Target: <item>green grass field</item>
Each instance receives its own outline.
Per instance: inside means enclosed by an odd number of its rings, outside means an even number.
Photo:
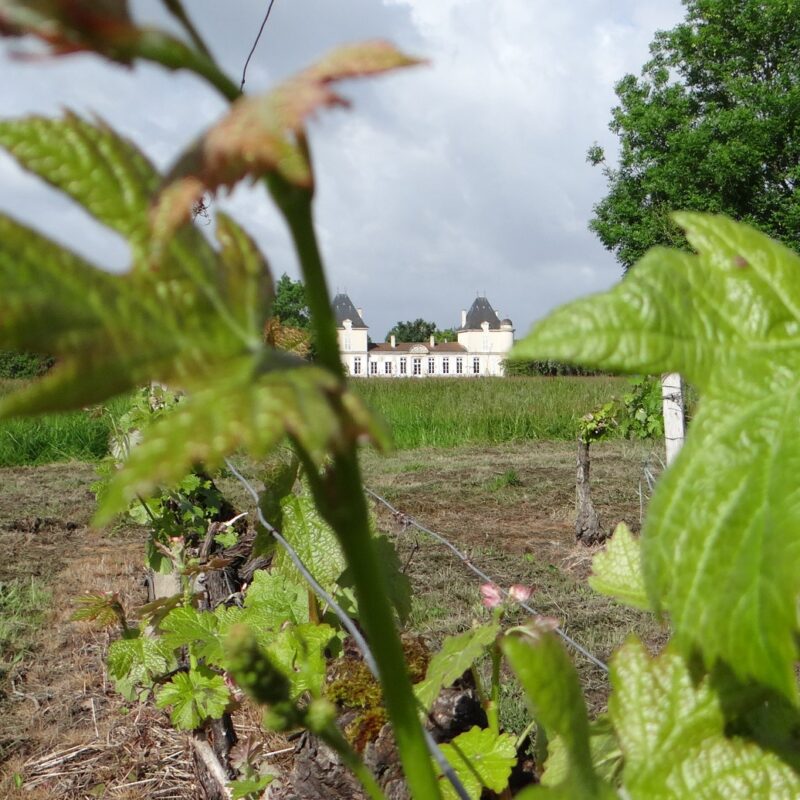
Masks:
[[[424,447],[450,447],[481,443],[490,444],[534,440],[571,440],[575,438],[579,418],[626,389],[625,378],[603,377],[533,377],[423,380],[405,379],[353,381],[352,386],[390,425],[397,448],[402,450]],[[128,399],[124,396],[111,402],[106,409],[97,408],[68,414],[8,420],[0,424],[0,466],[36,465],[72,459],[86,461],[96,460],[105,456],[113,417],[121,415],[127,407]],[[0,381],[0,395],[11,390],[16,381]]]
[[[627,386],[626,378],[602,376],[598,377],[532,377],[464,379],[379,379],[352,381],[351,385],[390,425],[398,449],[425,447],[447,447],[481,443],[493,444],[531,440],[573,440],[577,433],[577,422],[581,417],[616,395],[622,394]]]
[[[123,413],[129,402],[126,396],[110,401],[107,410],[99,408],[59,415],[49,415],[33,418],[18,418],[0,422],[0,467],[43,464],[69,460],[93,461],[106,456],[113,417]],[[19,383],[15,381],[0,381],[0,395],[8,393]]]

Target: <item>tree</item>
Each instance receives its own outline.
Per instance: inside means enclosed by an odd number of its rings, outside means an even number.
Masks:
[[[668,216],[675,208],[722,213],[752,224],[794,248],[800,247],[800,4],[797,0],[683,0],[688,12],[684,21],[671,30],[657,33],[651,47],[652,58],[644,67],[640,78],[627,74],[615,87],[620,104],[612,110],[611,130],[620,138],[619,165],[607,166],[603,149],[594,144],[587,157],[592,164],[604,164],[609,194],[595,206],[591,228],[627,271],[653,244],[682,246],[682,237]]]
[[[273,315],[284,325],[305,330],[310,328],[310,317],[305,286],[301,280],[292,280],[285,272],[276,283],[273,307]]]
[[[439,332],[436,323],[423,320],[421,317],[413,321],[398,321],[392,329],[386,335],[387,342],[393,334],[398,342],[423,342],[428,340],[431,335],[437,335]]]

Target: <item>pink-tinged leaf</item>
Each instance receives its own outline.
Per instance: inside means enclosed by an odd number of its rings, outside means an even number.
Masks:
[[[0,35],[14,37],[33,35],[48,44],[53,55],[63,55],[87,50],[101,53],[121,63],[130,64],[139,34],[130,17],[127,0],[7,0],[0,5]]]
[[[153,226],[157,241],[165,241],[177,227],[189,219],[193,203],[207,191],[213,193],[222,188],[229,188],[249,176],[255,179],[270,173],[276,173],[293,185],[312,190],[313,176],[304,141],[304,127],[307,120],[317,109],[348,105],[348,101],[336,93],[330,85],[337,80],[371,75],[420,62],[401,53],[388,43],[377,41],[339,48],[315,65],[284,82],[265,95],[239,98],[226,116],[210,129],[179,159],[166,178],[165,185],[153,211]]]
[[[325,82],[371,75],[403,67],[423,64],[423,60],[408,56],[397,50],[390,42],[378,40],[339,47],[303,73],[307,77]]]
[[[485,583],[480,586],[480,592],[482,600],[482,604],[489,609],[494,609],[503,603],[503,597],[501,591],[497,585],[490,583]]]
[[[520,584],[515,584],[510,587],[509,592],[509,596],[514,600],[521,603],[527,602],[533,593],[533,588],[529,586],[525,586]]]

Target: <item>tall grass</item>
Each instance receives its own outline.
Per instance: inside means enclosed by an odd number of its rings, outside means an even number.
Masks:
[[[627,382],[624,378],[603,376],[599,377],[528,377],[464,379],[355,379],[351,385],[390,424],[397,448],[408,449],[425,446],[444,447],[481,443],[489,444],[536,439],[571,440],[576,436],[578,419],[614,396],[624,392]]]
[[[59,415],[49,415],[32,418],[17,418],[0,422],[0,467],[42,464],[75,459],[85,461],[100,459],[107,454],[112,423],[111,418],[122,415],[130,402],[127,397],[113,399],[106,408],[96,408]],[[11,391],[18,383],[14,381],[1,381],[0,386],[0,395]]]

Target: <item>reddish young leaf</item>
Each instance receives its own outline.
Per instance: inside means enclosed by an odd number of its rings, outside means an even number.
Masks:
[[[139,30],[134,26],[129,14],[127,0],[8,0],[0,5],[0,35],[15,37],[32,35],[46,42],[54,55],[62,55],[88,50],[98,52],[127,65],[132,61],[134,46],[139,36]]]
[[[339,48],[308,69],[283,83],[267,94],[259,97],[244,97],[235,102],[226,116],[209,130],[183,155],[170,172],[153,212],[153,226],[156,238],[165,241],[177,227],[189,218],[192,206],[206,191],[215,192],[222,187],[229,188],[248,176],[255,179],[273,171],[294,185],[312,189],[313,177],[303,140],[304,123],[317,109],[336,106],[347,106],[349,102],[331,89],[333,81],[374,74],[419,63],[382,40]]]

